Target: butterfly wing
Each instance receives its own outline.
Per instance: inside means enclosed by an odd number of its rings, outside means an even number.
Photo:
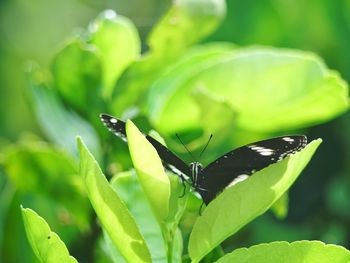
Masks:
[[[162,144],[150,136],[145,135],[146,139],[151,143],[156,150],[159,156],[162,160],[166,168],[171,171],[178,175],[182,178],[186,178],[191,177],[191,173],[189,167],[178,157]],[[126,124],[125,122],[114,117],[110,115],[105,114],[101,114],[100,117],[102,122],[108,129],[110,131],[125,141],[127,140],[126,135],[126,130],[125,128]]]
[[[126,124],[125,122],[114,117],[110,115],[104,114],[100,114],[100,118],[102,122],[110,132],[114,133],[116,136],[124,140],[125,141],[127,141],[126,136]]]
[[[292,136],[284,136],[265,140],[246,145],[229,152],[220,157],[202,170],[198,184],[198,191],[201,195],[205,203],[207,204],[217,196],[222,191],[227,187],[234,185],[236,183],[245,179],[253,173],[266,167],[282,159],[295,152],[300,150],[306,146],[307,140],[306,136],[300,135],[294,135]]]

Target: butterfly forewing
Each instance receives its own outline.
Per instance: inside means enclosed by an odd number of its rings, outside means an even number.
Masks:
[[[187,177],[191,177],[190,169],[182,160],[173,153],[166,147],[156,140],[150,136],[146,135],[147,140],[151,143],[156,150],[159,156],[162,160],[166,168],[180,176],[182,178]],[[114,117],[106,114],[101,114],[100,116],[101,120],[108,129],[116,135],[122,139],[126,140],[126,131],[125,127],[126,123],[125,122]]]
[[[120,138],[126,141],[126,124],[125,122],[115,118],[115,117],[105,114],[100,114],[100,118],[103,123],[107,128],[110,131]]]
[[[259,170],[264,168],[271,164],[283,159],[289,155],[305,147],[307,140],[305,136],[301,135],[295,135],[291,136],[285,136],[261,141],[246,145],[229,152],[217,159],[206,167],[202,172],[198,183],[199,187],[198,191],[201,195],[206,204],[207,204],[213,199],[222,191],[227,187]]]
[[[183,179],[191,178],[192,181],[192,178],[191,173],[189,167],[178,157],[173,153],[166,147],[156,140],[150,136],[146,136],[147,139],[153,146],[156,150],[159,156],[162,160],[166,168],[171,171],[178,175]]]

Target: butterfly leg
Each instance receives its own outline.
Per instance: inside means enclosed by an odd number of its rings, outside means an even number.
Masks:
[[[185,179],[182,177],[180,177],[182,185],[183,185],[183,193],[178,197],[180,198],[184,197],[186,192],[186,186]]]

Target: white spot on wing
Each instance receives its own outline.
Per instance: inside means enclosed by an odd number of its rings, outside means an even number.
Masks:
[[[285,137],[281,139],[283,140],[291,143],[292,142],[295,140],[289,137]]]
[[[226,188],[236,185],[236,184],[245,180],[249,177],[249,175],[243,174],[240,175],[233,180]]]
[[[111,117],[110,122],[114,124],[117,123],[117,119],[113,118],[112,119]]]
[[[269,156],[273,154],[275,152],[271,151],[262,151],[258,153],[261,153],[259,154],[265,156]]]
[[[258,151],[264,149],[263,147],[252,145],[253,146],[249,146],[249,148],[255,151]]]
[[[269,156],[273,154],[275,150],[267,148],[254,145],[252,145],[247,147],[250,148],[252,150],[257,152],[261,155],[265,156]]]

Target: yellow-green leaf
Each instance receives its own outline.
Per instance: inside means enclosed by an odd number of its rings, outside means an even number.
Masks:
[[[102,225],[108,234],[115,246],[116,246],[127,262],[138,263],[151,262],[151,256],[145,241],[139,230],[134,219],[125,205],[104,176],[98,164],[81,139],[82,138],[77,139],[80,156],[80,171],[81,175],[84,179],[88,196],[97,215]]]
[[[101,58],[103,70],[104,95],[108,97],[110,96],[119,77],[126,67],[140,55],[140,41],[137,30],[132,21],[127,18],[117,14],[112,10],[107,10],[100,15],[90,26],[91,32],[92,43],[97,46]]]
[[[130,154],[140,182],[145,193],[150,202],[157,219],[162,223],[167,217],[169,209],[170,187],[170,183],[157,152],[144,136],[131,121],[127,121],[126,130]]]
[[[265,244],[256,245],[249,248],[241,248],[236,250],[231,253],[226,255],[215,262],[218,263],[229,263],[233,262],[246,263],[281,263],[279,262],[288,263],[293,263],[297,262],[308,263],[350,263],[350,252],[343,247],[335,245],[327,245],[320,241],[307,241],[298,241],[291,243],[282,241]]]
[[[76,259],[71,256],[70,255],[68,250],[63,242],[56,233],[52,232],[46,221],[31,209],[22,207],[22,214],[26,232],[28,239],[33,250],[36,255],[41,262],[50,263],[55,263],[59,262],[66,263],[77,263]]]
[[[223,241],[255,218],[268,210],[288,189],[293,183],[307,164],[318,147],[323,140],[319,139],[313,141],[302,150],[290,156],[283,160],[271,165],[264,169],[257,172],[246,180],[232,187],[226,189],[215,199],[206,208],[202,216],[197,219],[190,237],[189,244],[189,254],[193,262],[197,262]]]

